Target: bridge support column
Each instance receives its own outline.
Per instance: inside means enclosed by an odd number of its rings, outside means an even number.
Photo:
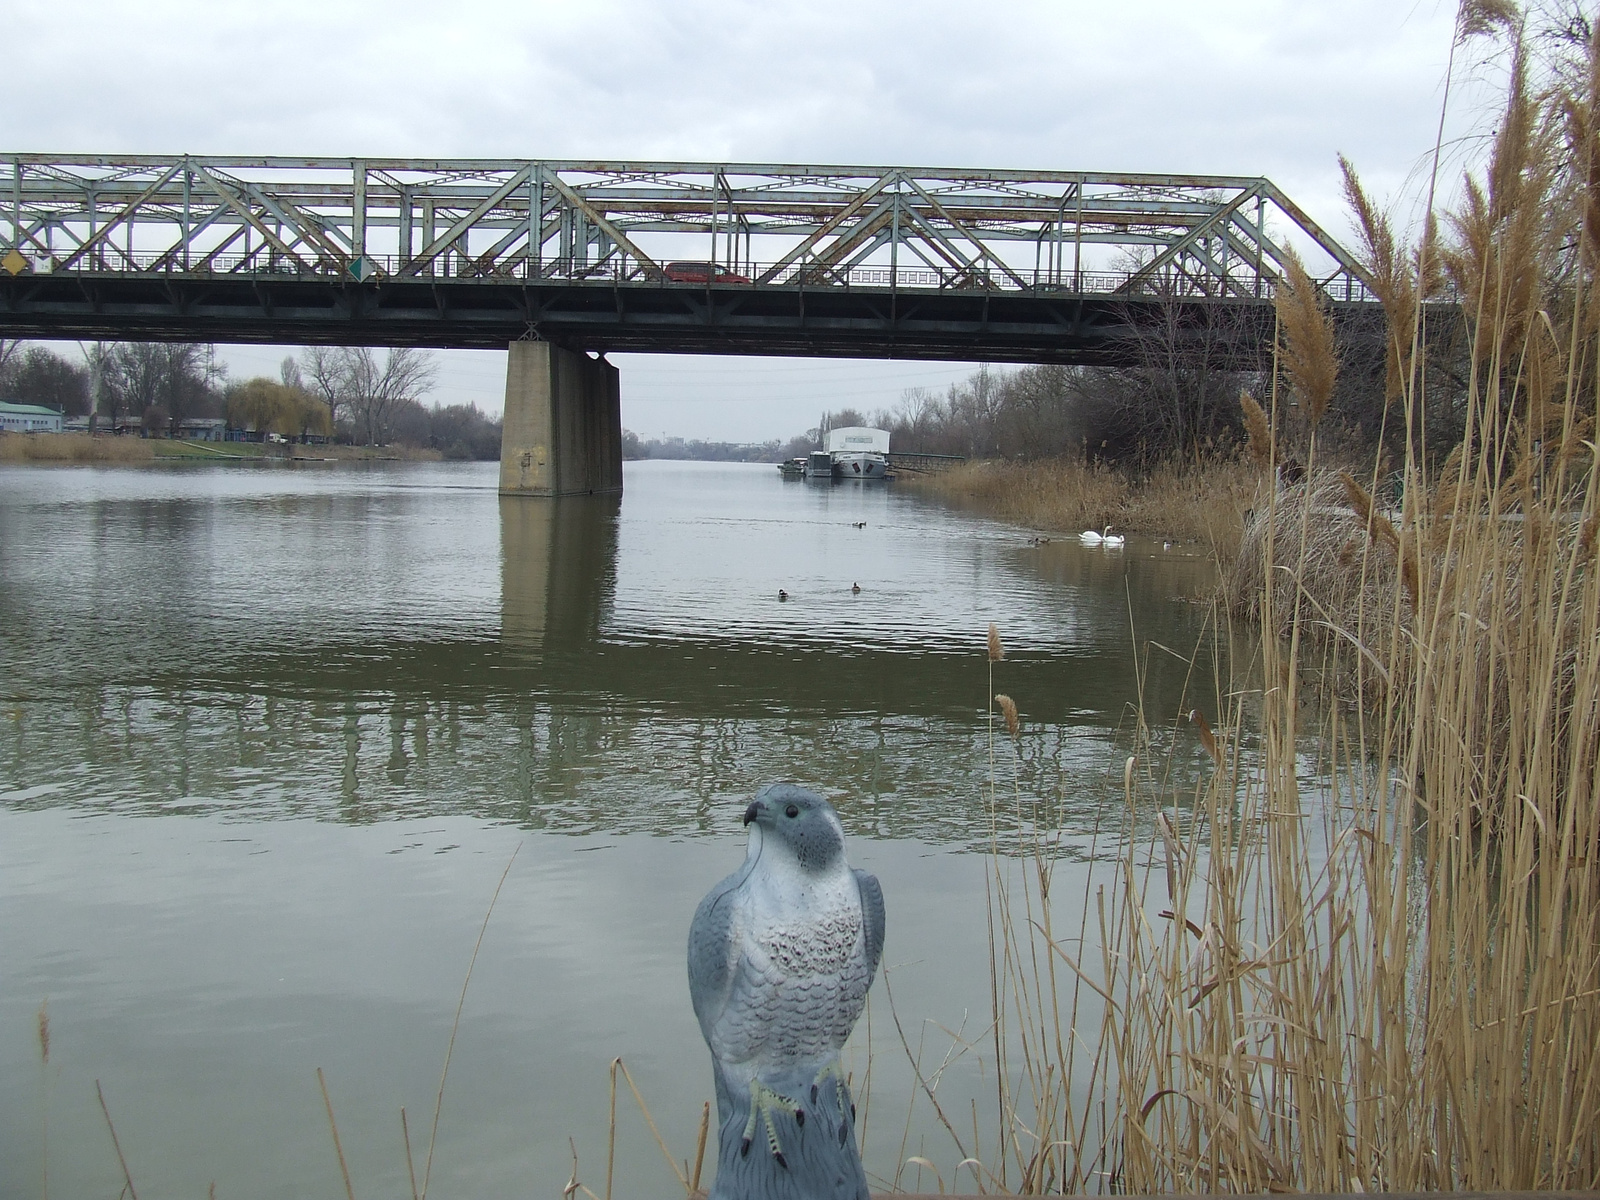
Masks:
[[[499,493],[503,495],[554,496],[621,492],[622,478],[619,371],[611,363],[541,341],[518,341],[509,346]]]

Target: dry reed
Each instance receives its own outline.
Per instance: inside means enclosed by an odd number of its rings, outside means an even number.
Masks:
[[[1240,399],[1243,421],[1247,436],[1246,454],[1256,466],[1265,468],[1270,466],[1274,458],[1274,440],[1266,414],[1255,397],[1247,391],[1241,391]]]
[[[1597,447],[1591,436],[1600,369],[1599,128],[1559,144],[1553,130],[1600,108],[1600,38],[1589,46],[1582,93],[1535,95],[1513,8],[1479,2],[1462,8],[1462,36],[1491,31],[1510,40],[1511,88],[1484,181],[1468,187],[1447,244],[1400,248],[1347,169],[1374,276],[1391,321],[1391,370],[1407,446],[1398,499],[1383,503],[1374,482],[1322,469],[1286,490],[1261,483],[1233,581],[1252,631],[1232,636],[1233,683],[1219,692],[1216,732],[1196,709],[1191,724],[1213,766],[1188,795],[1166,788],[1147,748],[1126,760],[1116,880],[1083,896],[1075,930],[1051,928],[1070,908],[1051,886],[1059,826],[1047,804],[996,785],[992,811],[1012,810],[991,877],[992,972],[1001,1122],[982,1175],[998,1189],[1162,1193],[1596,1189],[1600,1181],[1600,591],[1595,558]],[[1415,330],[1437,254],[1468,303],[1467,432],[1437,469],[1415,421],[1432,385]],[[1334,664],[1353,704],[1306,704],[1309,679]],[[1295,364],[1302,381],[1336,363]]]
[[[126,464],[152,461],[155,456],[152,443],[144,439],[128,437],[92,437],[88,434],[74,433],[55,434],[41,433],[21,434],[0,434],[0,462],[20,463],[87,464]]]
[[[48,1010],[48,998],[45,998],[38,1011],[36,1024],[41,1064],[41,1200],[49,1200],[49,1143],[50,1081],[49,1063],[50,1057],[50,1026]]]
[[[331,1134],[342,1179],[348,1200],[354,1200],[352,1183],[325,1080],[323,1068],[317,1067],[316,1074],[330,1128]]]
[[[1287,252],[1285,277],[1274,300],[1281,337],[1281,364],[1292,390],[1312,427],[1320,423],[1332,398],[1338,370],[1332,325],[1320,302],[1318,290],[1293,250]]]
[[[96,1079],[95,1084],[98,1101],[107,1124],[117,1159],[123,1175],[126,1192],[133,1200],[137,1200],[137,1194],[126,1159],[123,1153],[109,1110],[100,1080]]]
[[[1009,735],[1014,739],[1020,736],[1020,724],[1018,711],[1015,703],[1009,695],[1003,694],[996,694],[993,699],[1001,712]]]
[[[419,1200],[426,1200],[440,1121],[447,1078],[462,1014],[474,967],[500,894],[522,847],[520,841],[509,858],[491,897],[468,963],[444,1058],[433,1117]],[[410,1167],[408,1146],[408,1167]]]
[[[1066,532],[1113,527],[1120,532],[1194,542],[1214,548],[1226,561],[1236,553],[1244,518],[1256,495],[1259,472],[1245,463],[1219,459],[1158,465],[1136,478],[1074,460],[1056,459],[1019,463],[996,461],[976,462],[916,481],[916,485],[957,502],[971,503],[1001,519],[1044,531]]]

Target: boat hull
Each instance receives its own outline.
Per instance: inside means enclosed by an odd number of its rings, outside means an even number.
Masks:
[[[886,478],[888,464],[885,456],[870,452],[859,452],[848,451],[833,453],[833,472],[835,478],[863,480],[880,479]]]

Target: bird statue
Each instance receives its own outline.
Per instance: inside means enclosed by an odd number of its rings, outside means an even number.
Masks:
[[[848,866],[840,818],[824,799],[791,783],[776,783],[759,790],[743,814],[749,841],[743,866],[711,889],[695,912],[688,939],[688,972],[692,1004],[711,1054],[718,1108],[718,1167],[709,1200],[868,1200],[868,1188],[855,1137],[855,1109],[840,1062],[841,1050],[862,1011],[882,953],[886,914],[877,878]]]

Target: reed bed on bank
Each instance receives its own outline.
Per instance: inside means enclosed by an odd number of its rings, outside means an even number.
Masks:
[[[1231,561],[1238,549],[1246,512],[1255,501],[1261,474],[1249,464],[1226,458],[1211,458],[1193,462],[1165,462],[1135,476],[1072,459],[1053,459],[1022,462],[983,460],[916,480],[916,485],[957,501],[976,504],[998,518],[1042,530],[1075,533],[1085,529],[1117,531],[1198,543],[1213,548],[1224,561]]]
[[[445,456],[436,449],[405,446],[368,446],[279,444],[267,445],[257,442],[213,442],[72,433],[31,433],[27,434],[0,434],[0,462],[44,464],[137,464],[165,460],[212,462],[270,459],[321,462],[358,462],[377,461],[442,462]]]
[[[1367,238],[1368,268],[1389,315],[1396,417],[1407,433],[1398,497],[1385,502],[1376,465],[1367,478],[1318,468],[1315,437],[1337,374],[1328,322],[1302,273],[1281,290],[1278,379],[1270,398],[1242,400],[1261,477],[1274,481],[1286,401],[1308,425],[1306,483],[1264,488],[1242,543],[1233,592],[1250,619],[1229,635],[1232,684],[1188,722],[1211,767],[1192,793],[1177,795],[1138,739],[1127,762],[1115,878],[1080,901],[1072,928],[1057,927],[1074,904],[1052,892],[1053,831],[1048,806],[1006,793],[1004,711],[996,718],[1000,781],[992,803],[1030,818],[997,843],[990,892],[996,938],[992,969],[1002,1127],[982,1158],[996,1185],[1020,1191],[1202,1192],[1577,1189],[1600,1188],[1600,590],[1594,426],[1600,318],[1600,42],[1590,43],[1580,81],[1536,94],[1515,9],[1464,5],[1462,35],[1505,38],[1512,82],[1485,180],[1470,183],[1448,239],[1401,247],[1347,170],[1348,189]],[[1463,439],[1441,462],[1413,423],[1434,384],[1419,348],[1420,298],[1447,272],[1463,302],[1469,335]],[[1350,703],[1309,704],[1312,678],[1333,665]]]
[[[81,433],[34,433],[26,434],[9,433],[0,435],[0,462],[21,463],[102,463],[121,464],[151,461],[155,457],[151,444],[143,439],[123,437],[95,437]]]

